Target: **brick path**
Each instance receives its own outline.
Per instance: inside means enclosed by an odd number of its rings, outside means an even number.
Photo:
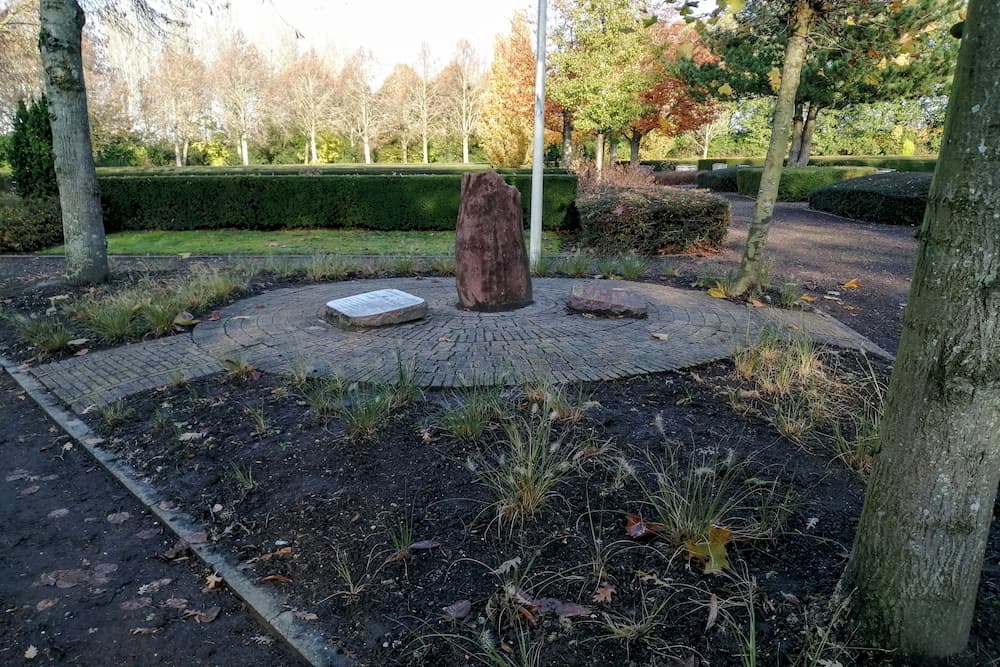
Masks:
[[[572,284],[588,281],[550,278],[534,280],[535,303],[525,308],[507,313],[480,313],[458,310],[454,280],[425,278],[354,281],[276,290],[240,301],[222,310],[220,320],[199,324],[190,334],[128,345],[36,367],[33,374],[76,411],[105,403],[182,378],[193,379],[224,370],[223,359],[241,359],[268,373],[285,373],[304,364],[320,375],[338,375],[350,380],[391,381],[397,376],[397,359],[416,370],[417,381],[424,387],[454,387],[478,384],[513,384],[531,380],[563,382],[603,380],[688,367],[729,356],[734,348],[753,338],[769,321],[784,329],[801,330],[820,342],[887,354],[871,342],[831,318],[804,312],[749,308],[697,292],[649,284],[615,281],[615,286],[635,291],[649,302],[649,318],[644,320],[594,318],[567,312],[565,306]],[[332,299],[393,286],[428,300],[428,317],[416,322],[368,331],[342,331],[319,319],[323,304]]]

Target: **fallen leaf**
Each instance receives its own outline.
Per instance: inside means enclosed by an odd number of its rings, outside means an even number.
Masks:
[[[688,553],[688,557],[701,559],[704,563],[704,574],[716,573],[729,568],[728,554],[726,546],[732,537],[731,531],[725,527],[713,526],[709,529],[707,539],[702,541],[685,540],[684,545]]]
[[[39,601],[35,606],[37,611],[42,612],[47,610],[57,605],[59,599],[47,598]]]
[[[180,313],[175,317],[173,322],[175,326],[182,327],[189,327],[197,324],[201,321],[196,319],[190,312],[185,311]]]
[[[83,440],[83,444],[89,446],[95,446],[103,443],[105,439],[98,437],[90,437]]]
[[[471,610],[471,601],[467,600],[460,600],[442,609],[443,612],[446,619],[454,621],[460,620],[467,617]]]
[[[767,304],[757,299],[752,299],[751,298],[750,303],[754,308],[764,308],[768,307]]]
[[[90,353],[90,349],[88,348],[82,348],[74,353],[73,356],[79,357],[80,356],[84,356]]]
[[[653,333],[652,336],[653,337],[657,339],[665,342],[669,340],[669,334],[663,333]]]
[[[216,321],[220,319],[221,315],[221,311],[215,309],[206,319],[205,317],[206,321]]]
[[[635,539],[646,539],[652,537],[657,533],[663,531],[664,527],[663,523],[649,522],[644,522],[640,515],[631,514],[627,514],[625,530],[627,535]]]
[[[23,469],[16,469],[8,474],[5,478],[7,482],[18,481],[25,479],[30,476],[31,473],[27,470]]]
[[[107,516],[107,522],[114,524],[119,525],[125,522],[131,517],[130,513],[126,511],[121,512],[113,513]]]
[[[187,610],[184,615],[186,617],[193,617],[196,623],[205,624],[213,622],[218,616],[222,608],[215,606],[204,611],[194,610]]]
[[[708,611],[709,611],[705,629],[706,632],[712,628],[717,621],[719,610],[718,598],[716,594],[712,593],[709,600]]]
[[[158,508],[164,511],[174,511],[178,508],[178,504],[174,501],[168,501],[164,500],[166,501],[162,501],[158,504]]]
[[[50,511],[48,514],[48,518],[61,518],[66,516],[69,514],[69,510],[65,508],[61,508]]]
[[[150,582],[139,587],[138,592],[140,596],[157,593],[164,587],[172,583],[174,579],[168,578],[162,578]]]
[[[410,550],[418,551],[419,550],[428,550],[440,547],[442,545],[437,542],[429,540],[423,540],[421,541],[413,542],[409,547]]]
[[[858,309],[855,306],[851,305],[845,305],[847,304],[843,305],[843,309],[849,311],[854,311]]]
[[[272,583],[291,584],[292,580],[285,576],[281,575],[270,575],[259,578],[256,583]]]
[[[152,606],[152,597],[141,597],[131,600],[124,601],[120,604],[120,608],[124,610],[134,610]]]
[[[598,588],[592,598],[593,601],[599,603],[609,603],[612,601],[612,597],[617,591],[614,585],[606,583],[602,583]]]
[[[156,527],[151,528],[140,531],[135,534],[135,537],[142,540],[152,539],[162,534],[162,529]]]
[[[319,617],[317,614],[311,612],[307,612],[299,610],[295,610],[292,615],[297,619],[309,622],[317,621]]]
[[[31,495],[39,491],[41,487],[37,485],[33,485],[25,488],[19,492],[18,496],[24,496]]]
[[[224,578],[215,573],[207,575],[205,581],[205,585],[201,591],[206,592],[213,590],[221,589],[224,584]]]
[[[271,637],[263,635],[255,635],[250,638],[250,641],[258,645],[266,646],[270,646],[274,643],[274,639]]]
[[[178,609],[186,609],[188,605],[188,600],[183,598],[169,598],[163,602],[161,606],[169,608]]]
[[[719,287],[714,287],[707,290],[707,294],[711,297],[720,299],[724,299],[728,296],[725,290]]]
[[[155,634],[159,632],[159,628],[147,627],[136,627],[130,629],[130,634],[135,635],[151,635]]]
[[[800,297],[800,300],[810,303],[817,301],[816,297],[809,294],[805,294]]]
[[[74,339],[67,342],[67,346],[80,347],[91,341],[87,338],[77,338],[79,339]]]
[[[864,286],[856,279],[851,279],[842,285],[843,288],[848,289],[859,289]]]
[[[554,613],[561,617],[584,616],[588,615],[593,612],[590,607],[570,602],[564,602],[555,598],[540,598],[531,600],[531,605],[540,611]]]
[[[259,560],[263,561],[267,561],[273,558],[278,558],[287,556],[291,555],[292,550],[291,547],[283,547],[272,552],[264,554],[259,557]]]
[[[204,438],[205,434],[204,432],[186,432],[178,435],[178,440],[182,442],[186,442],[198,440]]]
[[[33,645],[29,645],[29,646],[24,653],[24,659],[31,660],[38,656],[38,649]]]

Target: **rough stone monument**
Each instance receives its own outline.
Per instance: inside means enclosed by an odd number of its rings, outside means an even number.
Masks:
[[[402,323],[423,318],[427,311],[427,304],[424,299],[397,289],[383,289],[328,301],[323,312],[324,318],[339,327],[352,329],[378,327]]]
[[[623,288],[607,287],[599,285],[581,283],[573,286],[568,306],[571,311],[595,315],[641,319],[646,318],[648,314],[648,307],[646,301],[639,295]]]
[[[457,224],[456,247],[456,282],[460,306],[467,309],[481,311],[501,311],[517,309],[532,303],[532,286],[527,253],[524,245],[521,199],[519,191],[506,183],[497,172],[488,171],[481,173],[465,173],[462,178],[460,211]]]

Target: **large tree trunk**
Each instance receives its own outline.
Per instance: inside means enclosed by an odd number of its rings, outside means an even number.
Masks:
[[[943,141],[922,228],[917,261],[878,442],[880,447],[868,487],[852,556],[840,588],[845,594],[856,587],[855,601],[864,639],[909,656],[941,657],[962,651],[967,642],[1000,475],[1000,86],[995,75],[1000,69],[1000,45],[994,33],[1000,22],[1000,4],[992,0],[971,0],[949,105]]]
[[[799,152],[796,162],[793,166],[798,167],[803,167],[807,166],[811,155],[811,146],[816,124],[817,116],[821,108],[814,104],[810,104],[802,132]]]
[[[570,168],[573,158],[573,132],[574,128],[572,112],[566,109],[562,110],[562,164],[563,168]]]
[[[767,238],[777,197],[783,162],[787,152],[794,104],[807,47],[807,39],[815,17],[815,12],[809,0],[797,0],[792,10],[789,35],[785,51],[780,86],[772,121],[772,130],[754,211],[733,294],[744,294],[751,286],[759,284]]]
[[[791,145],[786,162],[786,166],[796,166],[798,162],[802,144],[802,136],[804,128],[804,103],[796,103],[793,113]]]
[[[605,154],[604,148],[605,140],[605,136],[603,132],[598,132],[596,138],[596,152],[595,157],[596,177],[598,182],[602,181]]]
[[[81,49],[81,37],[85,19],[84,12],[75,0],[41,0],[39,13],[40,19],[39,47],[45,72],[45,81],[53,139],[53,148],[64,232],[67,280],[76,284],[103,282],[108,276],[107,245],[104,230],[99,188],[93,159]]]
[[[629,136],[630,152],[630,165],[633,167],[640,167],[640,147],[643,134],[633,129]]]

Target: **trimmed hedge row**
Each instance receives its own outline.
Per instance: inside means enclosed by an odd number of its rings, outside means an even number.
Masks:
[[[719,192],[738,192],[737,176],[737,172],[744,170],[734,167],[730,168],[698,172],[696,183],[699,188],[708,189]]]
[[[779,201],[805,201],[813,190],[826,185],[875,173],[875,167],[801,167],[797,168],[783,168],[777,195]],[[757,196],[763,171],[763,168],[744,168],[737,171],[737,191],[742,195]]]
[[[697,159],[697,167],[699,171],[712,170],[715,163],[725,163],[727,167],[734,168],[741,165],[758,166],[762,166],[764,162],[765,157],[721,157],[717,158]]]
[[[893,156],[821,156],[810,159],[809,166],[867,166],[886,169],[893,169],[898,171],[921,172],[933,172],[936,167],[937,158],[933,157]]]
[[[625,189],[607,189],[583,194],[578,201],[583,244],[600,254],[611,255],[630,252],[649,255],[665,252],[683,251],[698,245],[719,246],[726,235],[731,219],[729,201],[716,195],[661,187],[642,187]]]
[[[34,198],[22,198],[14,194],[0,193],[0,252],[31,252],[60,244],[64,240],[59,202],[56,197]]]
[[[449,230],[455,228],[460,202],[461,174],[409,175],[408,176],[366,175],[308,176],[296,175],[250,176],[243,175],[179,177],[157,176],[99,177],[107,231],[134,230],[184,230],[221,228],[267,230],[286,228],[363,228],[385,230]],[[547,229],[573,229],[578,223],[574,203],[577,186],[577,177],[568,175],[547,175],[544,180],[543,225]],[[520,190],[526,217],[530,204],[530,175],[506,174],[505,179]]]
[[[696,165],[697,161],[691,158],[683,159],[644,160],[640,161],[640,165],[652,167],[654,172],[662,172],[675,171],[678,165]]]
[[[247,176],[300,175],[312,176],[323,175],[393,175],[404,176],[426,174],[449,175],[490,170],[489,165],[403,165],[377,164],[371,165],[326,164],[322,165],[260,165],[219,167],[215,166],[113,167],[103,167],[96,169],[99,176],[139,177],[154,176],[177,176],[181,177],[241,175]],[[502,174],[531,174],[531,169],[495,169]],[[564,168],[545,168],[546,175],[570,173]]]
[[[872,175],[832,184],[813,191],[809,198],[809,208],[851,218],[884,224],[917,225],[922,223],[933,175],[925,172],[892,172]]]

